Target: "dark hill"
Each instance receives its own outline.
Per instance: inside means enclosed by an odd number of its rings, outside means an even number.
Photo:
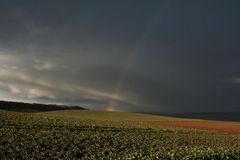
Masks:
[[[192,118],[197,119],[195,118],[199,119],[212,120],[229,121],[240,121],[240,111],[235,111],[237,112],[214,112],[198,113],[190,113],[178,114],[172,115],[172,116],[184,118]]]
[[[16,102],[4,101],[0,101],[0,109],[11,111],[24,112],[44,112],[48,111],[65,110],[81,110],[86,109],[78,106],[67,106],[63,105],[47,104],[32,103]]]

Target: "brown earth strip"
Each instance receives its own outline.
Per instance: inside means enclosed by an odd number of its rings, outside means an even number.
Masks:
[[[240,122],[234,122],[216,121],[146,121],[146,123],[151,124],[155,124],[163,126],[179,127],[184,128],[188,128],[204,130],[221,132],[233,134],[237,134],[240,135]]]

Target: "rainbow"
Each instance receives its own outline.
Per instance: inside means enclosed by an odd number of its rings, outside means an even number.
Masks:
[[[114,110],[113,107],[112,103],[114,103],[110,100],[107,104],[105,108],[105,111],[109,111],[110,112]]]
[[[152,31],[156,25],[157,20],[157,16],[156,18],[155,16],[149,24],[145,32],[142,33],[139,38],[132,50],[129,54],[126,59],[125,65],[123,66],[120,79],[117,81],[116,85],[113,90],[113,94],[119,94],[119,93],[126,78],[127,72],[134,64],[134,63],[139,52],[144,43],[146,38],[152,33]],[[110,99],[107,103],[105,109],[105,111],[114,111],[113,104],[115,102],[114,99]]]

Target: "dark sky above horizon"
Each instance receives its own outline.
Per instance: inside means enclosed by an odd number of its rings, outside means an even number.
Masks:
[[[43,0],[39,1],[33,0],[11,0],[0,2],[0,99],[7,100],[47,103],[76,104],[95,109],[110,109],[124,111],[151,112],[155,113],[170,112],[197,112],[220,111],[240,111],[240,1],[236,0],[227,1],[215,0],[211,1],[207,0],[198,1],[186,0],[181,1],[177,0],[123,0],[119,1],[109,0],[81,0],[77,1],[61,0]]]

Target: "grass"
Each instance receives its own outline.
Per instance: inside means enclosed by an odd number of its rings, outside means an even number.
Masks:
[[[44,115],[62,117],[66,118],[83,119],[102,120],[121,121],[135,121],[154,120],[179,120],[184,118],[177,118],[165,116],[161,116],[145,114],[138,113],[120,112],[114,112],[100,111],[82,110],[67,110],[65,111],[60,111],[42,112],[37,114],[42,115]]]
[[[162,127],[143,123],[143,121],[160,120],[182,120],[177,118],[141,114],[117,112],[87,111],[56,111],[37,113],[22,113],[3,111],[0,110],[0,155],[1,159],[240,159],[240,137],[236,135],[232,135],[186,129],[179,129],[171,127]]]

